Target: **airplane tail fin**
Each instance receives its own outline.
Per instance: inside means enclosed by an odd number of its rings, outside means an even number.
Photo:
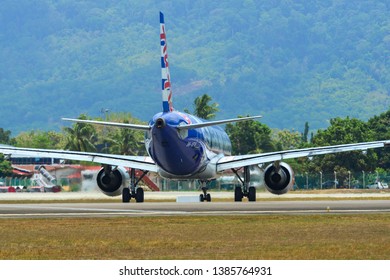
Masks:
[[[163,111],[164,113],[173,111],[172,98],[172,94],[170,78],[168,58],[167,49],[166,35],[165,30],[164,16],[162,12],[160,12],[160,31],[161,53],[161,62],[162,84],[162,93]]]

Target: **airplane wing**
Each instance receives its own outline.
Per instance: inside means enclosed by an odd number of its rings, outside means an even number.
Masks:
[[[97,153],[78,152],[74,151],[58,150],[40,149],[24,148],[20,148],[8,146],[0,146],[0,152],[8,156],[42,157],[54,158],[72,160],[94,162],[98,163],[111,165],[116,166],[121,166],[133,168],[147,171],[156,172],[158,170],[157,166],[151,158],[146,156],[133,156],[117,155]]]
[[[217,173],[229,169],[277,161],[281,161],[285,159],[289,159],[303,157],[310,157],[320,155],[335,153],[369,149],[390,146],[390,140],[367,142],[360,143],[339,145],[291,150],[249,155],[229,156],[222,157],[217,164]],[[10,156],[43,157],[48,157],[71,160],[95,162],[103,164],[107,164],[117,166],[122,166],[155,172],[157,172],[158,168],[154,161],[149,157],[145,156],[130,156],[96,153],[78,152],[74,151],[42,149],[22,148],[7,146],[0,146],[0,153]]]
[[[386,140],[382,141],[367,142],[359,143],[328,146],[302,149],[290,150],[266,153],[249,155],[233,156],[227,156],[220,159],[217,164],[217,172],[220,172],[224,170],[246,166],[254,165],[288,159],[303,157],[310,157],[320,155],[335,153],[352,151],[359,150],[365,150],[373,148],[379,148],[387,146],[390,146],[390,140]]]

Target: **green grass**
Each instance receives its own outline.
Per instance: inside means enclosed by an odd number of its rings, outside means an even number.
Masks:
[[[0,219],[0,259],[142,259],[274,259],[390,259],[390,214],[341,215],[330,214],[326,215],[262,215],[240,216],[161,217],[75,218],[49,219]]]

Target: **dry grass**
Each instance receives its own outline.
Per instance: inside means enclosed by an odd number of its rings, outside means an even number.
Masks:
[[[0,219],[0,259],[170,259],[390,259],[390,214],[368,214],[364,215],[289,215],[209,217],[151,217],[121,218],[74,218],[52,219]]]

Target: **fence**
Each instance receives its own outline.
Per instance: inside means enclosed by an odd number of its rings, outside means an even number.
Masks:
[[[0,185],[7,186],[33,186],[33,180],[30,179],[26,177],[21,178],[17,177],[2,177],[4,178],[0,178]]]
[[[361,189],[370,187],[377,182],[390,183],[390,177],[387,173],[371,172],[362,171],[358,172],[335,172],[326,172],[295,174],[295,189],[320,189],[343,188],[348,188]]]
[[[0,177],[0,186],[14,186],[14,187],[18,186],[26,188],[29,187],[36,186],[40,186],[44,185],[40,183],[36,178],[32,177],[31,178],[25,177]],[[67,185],[69,185],[69,179],[65,178],[58,178],[60,179],[54,181],[55,185],[57,183],[62,186]]]

